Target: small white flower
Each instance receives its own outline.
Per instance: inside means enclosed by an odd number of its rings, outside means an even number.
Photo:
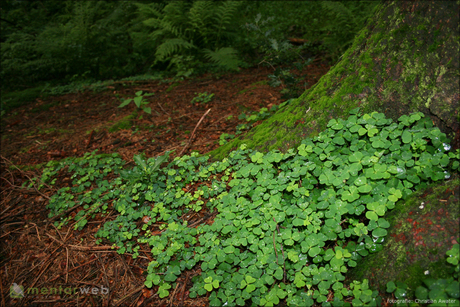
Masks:
[[[425,204],[423,201],[419,207],[421,209],[425,208],[424,207],[424,203]]]
[[[429,273],[429,270],[427,270],[423,273],[426,275],[430,274]]]

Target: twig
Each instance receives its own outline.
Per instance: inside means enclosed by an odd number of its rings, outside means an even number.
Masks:
[[[170,114],[164,110],[160,103],[158,101],[157,103],[163,112],[170,116]]]
[[[179,154],[178,156],[182,156],[183,152],[188,148],[191,143],[196,131],[198,127],[201,123],[204,118],[211,110],[212,109],[208,109],[201,118],[197,124],[190,137],[188,143]]]
[[[13,191],[10,191],[8,195],[6,197],[2,197],[3,199],[4,200],[0,203],[0,207],[1,206],[7,201],[9,196],[10,196]],[[12,206],[14,206],[12,205],[6,209],[1,213],[0,214],[1,217],[4,213],[5,212]],[[20,200],[16,200],[18,201],[14,204],[15,205],[22,199],[22,195],[21,195],[17,198]],[[5,189],[2,193],[6,191]]]
[[[189,226],[187,227],[192,228],[193,228],[204,220],[205,220],[205,217],[202,218],[197,221],[193,223]]]
[[[172,306],[173,302],[173,299],[179,287],[179,283],[177,283],[176,287],[171,297],[169,306]]]
[[[90,148],[89,147],[93,139],[94,129],[93,129],[90,134],[88,138],[88,142],[86,146],[86,148]]]
[[[73,268],[66,273],[68,273],[72,272],[78,269],[91,263],[97,260],[97,258],[95,258],[82,264],[78,266]]]
[[[21,194],[15,201],[12,205],[8,206],[5,210],[0,213],[0,216],[4,216],[4,213],[9,210],[9,209],[13,207],[16,208],[16,206],[23,198],[23,197]]]
[[[106,285],[109,285],[109,283],[107,279],[107,273],[105,269],[104,263],[101,261],[100,256],[98,253],[97,256],[98,261],[100,264],[102,268],[103,273],[102,277],[104,280]]]
[[[67,285],[68,282],[69,270],[69,252],[67,246],[66,249],[66,257],[67,255],[66,264],[66,277],[65,281]]]
[[[57,248],[49,255],[47,260],[48,262],[47,264],[42,266],[40,271],[39,272],[38,276],[36,278],[33,282],[31,286],[31,288],[34,287],[37,282],[40,278],[41,276],[48,267],[52,264],[51,257],[57,250],[61,248],[62,245]]]
[[[143,285],[135,289],[123,297],[119,300],[114,300],[114,306],[118,306],[122,304],[122,302],[134,294],[142,290],[145,286]]]
[[[116,247],[105,245],[106,246],[79,246],[68,244],[70,245],[66,245],[71,248],[71,249],[83,251],[95,251],[112,249],[116,249]],[[49,234],[46,235],[49,237],[60,244],[61,244],[60,248],[61,247],[66,244],[64,243],[66,242],[62,242],[55,238]]]
[[[183,301],[185,296],[186,287],[189,277],[189,272],[187,272],[183,287],[182,292],[182,294],[181,297]]]
[[[113,249],[114,251],[118,248],[117,247],[109,246],[108,245],[102,246],[87,246],[89,247],[82,246],[70,245],[68,246],[72,248],[71,249],[83,251],[95,251],[93,252],[107,250]]]
[[[34,225],[36,230],[39,241],[41,241],[40,236],[37,225],[34,223],[30,222],[30,224]]]
[[[30,181],[32,183],[35,190],[38,193],[45,198],[49,200],[50,200],[50,197],[40,192],[38,188],[36,187],[35,183],[30,176],[28,176],[26,172],[25,172],[20,169],[9,160],[2,156],[0,156],[3,160],[7,161],[11,165],[26,176]],[[46,186],[51,190],[51,188],[40,180],[41,179],[37,179],[40,183]],[[10,184],[13,186],[11,183]]]

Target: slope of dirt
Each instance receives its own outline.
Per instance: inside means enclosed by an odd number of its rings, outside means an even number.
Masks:
[[[282,103],[280,88],[271,88],[266,81],[273,70],[255,67],[217,78],[211,75],[179,82],[116,82],[99,93],[88,92],[40,99],[18,110],[1,122],[1,181],[0,224],[1,306],[207,306],[207,298],[188,299],[188,290],[192,285],[191,278],[199,273],[199,266],[178,278],[176,287],[168,298],[160,299],[156,288],[148,289],[144,287],[145,271],[152,258],[148,246],[138,258],[134,259],[128,254],[120,255],[108,245],[96,245],[94,235],[109,216],[90,223],[81,231],[74,231],[71,224],[58,229],[47,218],[48,212],[46,206],[51,195],[65,183],[68,178],[60,178],[55,186],[38,190],[21,186],[29,179],[40,175],[40,166],[51,160],[57,160],[70,156],[82,156],[97,149],[99,153],[118,153],[129,163],[136,154],[145,153],[146,157],[159,156],[167,151],[176,150],[170,157],[195,151],[206,153],[219,146],[219,138],[222,133],[234,134],[237,125],[246,122],[237,118],[243,112],[248,113]],[[152,110],[151,115],[135,108],[134,103],[120,109],[120,98],[133,98],[138,90],[155,95],[146,97]],[[325,65],[310,65],[305,72],[308,76],[307,81],[311,87],[330,68]],[[203,104],[190,102],[200,93],[214,94],[212,101]],[[13,290],[23,288],[24,296],[19,295]]]

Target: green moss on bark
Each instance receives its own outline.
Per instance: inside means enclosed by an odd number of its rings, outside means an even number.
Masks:
[[[395,209],[391,211],[385,218],[391,223],[391,229],[382,250],[375,254],[370,255],[360,261],[357,267],[348,273],[349,280],[361,280],[367,277],[373,286],[379,287],[380,291],[384,292],[386,283],[390,281],[401,281],[408,285],[410,291],[414,291],[426,278],[446,278],[452,275],[452,266],[446,262],[446,251],[452,248],[458,238],[460,215],[459,207],[460,179],[454,179],[413,194],[406,200],[398,202]]]

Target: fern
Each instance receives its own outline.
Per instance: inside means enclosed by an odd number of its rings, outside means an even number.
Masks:
[[[134,4],[137,8],[137,12],[139,16],[145,25],[150,26],[154,26],[148,23],[152,20],[156,20],[162,16],[162,12],[161,12],[164,7],[165,6],[157,3],[147,4],[146,4],[134,2]]]
[[[163,60],[172,55],[184,49],[189,49],[196,48],[194,45],[181,38],[171,38],[173,39],[168,39],[157,48],[156,55],[157,56],[159,60]]]
[[[164,9],[163,22],[162,26],[167,31],[171,32],[172,36],[184,38],[183,36],[188,28],[189,24],[187,12],[190,8],[190,4],[185,1],[173,1],[166,5]]]
[[[218,39],[224,34],[230,34],[230,32],[223,31],[227,28],[227,26],[231,24],[234,17],[236,13],[238,8],[240,7],[242,2],[238,1],[225,1],[216,9],[214,17],[214,23],[217,30],[217,35]]]
[[[219,66],[229,70],[237,70],[241,62],[237,56],[237,52],[234,48],[228,47],[224,47],[214,51],[208,49],[204,49],[205,57],[215,63]]]
[[[196,1],[188,13],[189,23],[192,29],[196,29],[199,30],[201,35],[206,35],[209,29],[212,15],[215,4],[210,1]],[[200,32],[204,30],[205,32]]]
[[[139,6],[146,18],[143,23],[153,28],[151,35],[153,40],[161,42],[155,51],[156,63],[168,61],[174,66],[183,75],[185,70],[188,76],[191,69],[190,65],[203,66],[199,64],[208,60],[225,69],[236,69],[241,62],[238,58],[235,49],[229,47],[233,32],[230,25],[235,22],[234,17],[241,3],[232,1],[219,2],[215,1],[195,1],[191,3],[183,1],[174,1],[169,3],[161,9],[152,4]]]
[[[335,22],[325,24],[321,29],[319,30],[329,34],[323,38],[323,42],[332,52],[332,57],[334,58],[345,51],[351,43],[354,37],[354,35],[360,28],[362,20],[357,18],[357,15],[352,10],[352,4],[346,4],[339,2],[335,2],[325,1],[320,3],[323,10],[323,14],[326,18]]]

